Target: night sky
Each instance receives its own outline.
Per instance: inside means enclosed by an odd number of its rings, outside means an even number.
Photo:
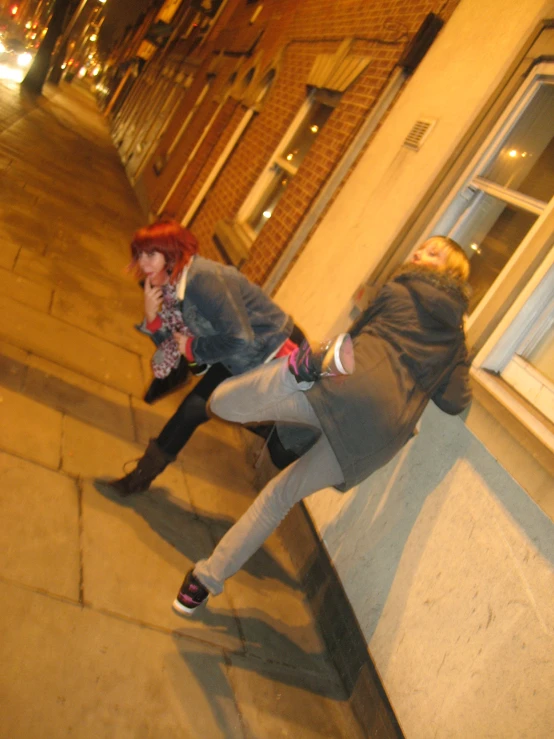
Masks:
[[[100,36],[100,41],[102,48],[109,47],[113,39],[122,33],[126,26],[133,23],[137,18],[148,6],[153,0],[107,0],[106,5],[106,18],[103,25]]]

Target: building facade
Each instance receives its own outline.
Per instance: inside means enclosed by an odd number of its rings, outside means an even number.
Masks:
[[[474,401],[468,413],[453,419],[430,407],[424,414],[421,431],[390,464],[344,496],[330,489],[311,497],[305,504],[344,587],[393,708],[407,737],[547,737],[552,733],[554,656],[554,348],[554,3],[550,0],[461,0],[457,3],[333,1],[190,3],[177,10],[178,38],[154,57],[121,106],[112,128],[127,170],[150,217],[169,214],[196,232],[204,255],[234,264],[265,287],[314,340],[344,330],[363,304],[366,285],[381,282],[424,239],[433,234],[451,235],[465,248],[471,260],[473,296],[467,328],[473,355]]]

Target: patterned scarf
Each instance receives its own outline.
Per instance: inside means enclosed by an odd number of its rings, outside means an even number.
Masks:
[[[180,333],[187,336],[191,335],[187,328],[184,324],[175,285],[168,283],[162,286],[162,304],[159,312],[162,322],[162,330],[171,332],[171,336],[164,340],[158,347],[151,360],[152,369],[155,377],[164,378],[168,376],[173,369],[177,368],[181,360],[181,354],[177,343],[173,337],[173,333]]]

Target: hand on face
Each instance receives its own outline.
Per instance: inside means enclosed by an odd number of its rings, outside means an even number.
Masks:
[[[148,323],[150,323],[155,319],[159,309],[162,298],[162,292],[161,288],[154,285],[152,285],[151,278],[147,276],[144,286],[144,296],[145,316]]]

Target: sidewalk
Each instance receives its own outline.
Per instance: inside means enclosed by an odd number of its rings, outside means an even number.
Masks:
[[[345,691],[325,649],[290,557],[277,533],[207,608],[186,621],[173,614],[170,604],[190,563],[205,555],[255,495],[253,455],[241,429],[214,421],[199,430],[174,465],[165,470],[156,489],[125,501],[100,495],[91,484],[92,476],[119,475],[124,461],[139,457],[148,438],[157,433],[183,394],[149,407],[140,400],[148,379],[151,344],[132,327],[141,316],[141,293],[125,271],[130,236],[143,219],[104,122],[87,93],[77,85],[48,89],[38,102],[21,99],[18,86],[0,81],[0,171],[2,239],[0,250],[0,477],[0,595],[3,604],[0,617],[0,739],[220,737],[263,739],[275,737],[353,739],[371,735],[357,723]]]

